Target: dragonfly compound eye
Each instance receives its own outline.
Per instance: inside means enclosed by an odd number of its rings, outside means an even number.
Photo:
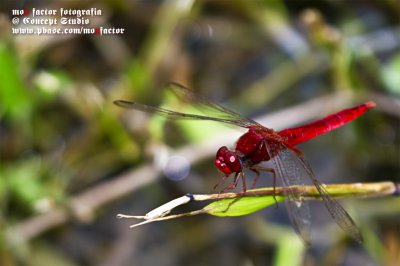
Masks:
[[[242,171],[242,166],[239,158],[235,152],[231,151],[226,147],[225,146],[220,148],[217,152],[216,157],[215,164],[218,169],[218,170],[227,175],[229,175],[232,173],[237,173]]]

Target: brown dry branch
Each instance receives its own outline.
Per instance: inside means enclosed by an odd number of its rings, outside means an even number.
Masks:
[[[196,215],[209,213],[213,211],[206,207],[199,210],[183,213],[171,215],[167,215],[175,208],[182,205],[187,204],[193,201],[207,201],[229,199],[243,199],[247,197],[256,197],[267,196],[284,197],[288,188],[277,187],[274,192],[272,188],[251,190],[244,193],[230,193],[208,194],[188,194],[175,199],[164,204],[149,212],[143,216],[139,216],[120,214],[117,215],[118,218],[133,219],[140,219],[145,221],[129,226],[132,228],[149,223]],[[325,189],[329,192],[331,196],[335,198],[374,197],[384,196],[398,194],[399,192],[400,184],[396,184],[392,182],[378,182],[374,183],[364,183],[342,184],[336,184],[324,185]],[[290,188],[293,193],[301,193],[303,200],[322,200],[321,196],[315,186],[294,186]]]

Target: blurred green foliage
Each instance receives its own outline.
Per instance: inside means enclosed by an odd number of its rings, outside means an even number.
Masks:
[[[24,86],[22,72],[14,49],[11,48],[11,45],[1,40],[0,45],[0,87],[1,113],[4,113],[9,116],[11,121],[15,120],[17,121],[26,120],[30,115],[34,102]]]
[[[400,96],[400,86],[399,88],[400,80],[400,74],[399,76],[400,70],[400,54],[397,54],[390,60],[386,66],[382,68],[382,76],[385,84],[389,91],[391,91],[394,95],[399,96]]]

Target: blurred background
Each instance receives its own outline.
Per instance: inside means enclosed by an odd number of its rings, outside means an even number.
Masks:
[[[343,1],[324,0],[316,1],[177,0],[127,1],[19,1],[3,0],[0,4],[0,233],[0,265],[310,265],[398,265],[400,258],[400,199],[394,196],[370,199],[347,199],[340,202],[355,219],[366,241],[362,246],[349,239],[336,225],[321,202],[311,202],[313,245],[306,249],[293,231],[283,204],[243,217],[221,218],[204,215],[150,224],[134,229],[128,227],[136,221],[116,219],[118,213],[142,215],[168,201],[188,193],[209,193],[221,177],[213,165],[216,150],[223,145],[232,146],[245,130],[210,122],[192,121],[173,122],[144,113],[122,109],[112,104],[112,100],[125,99],[186,112],[194,112],[190,104],[178,102],[163,91],[163,84],[170,81],[178,82],[211,99],[277,130],[296,126],[369,100],[376,101],[377,107],[350,124],[299,146],[312,165],[319,180],[324,183],[400,181],[400,5],[397,0]],[[37,26],[12,25],[12,10],[33,9],[101,9],[100,16],[85,16],[91,23],[83,27],[124,29],[123,34],[13,35],[13,28],[33,28]],[[265,173],[257,186],[271,186],[271,178]],[[199,208],[201,204],[192,204],[178,210],[182,212]]]

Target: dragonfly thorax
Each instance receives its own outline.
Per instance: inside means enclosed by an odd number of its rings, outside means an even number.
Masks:
[[[216,159],[214,162],[218,170],[226,175],[229,175],[233,173],[238,173],[242,171],[242,161],[236,152],[229,150],[226,146],[222,146],[217,152],[216,155]]]

